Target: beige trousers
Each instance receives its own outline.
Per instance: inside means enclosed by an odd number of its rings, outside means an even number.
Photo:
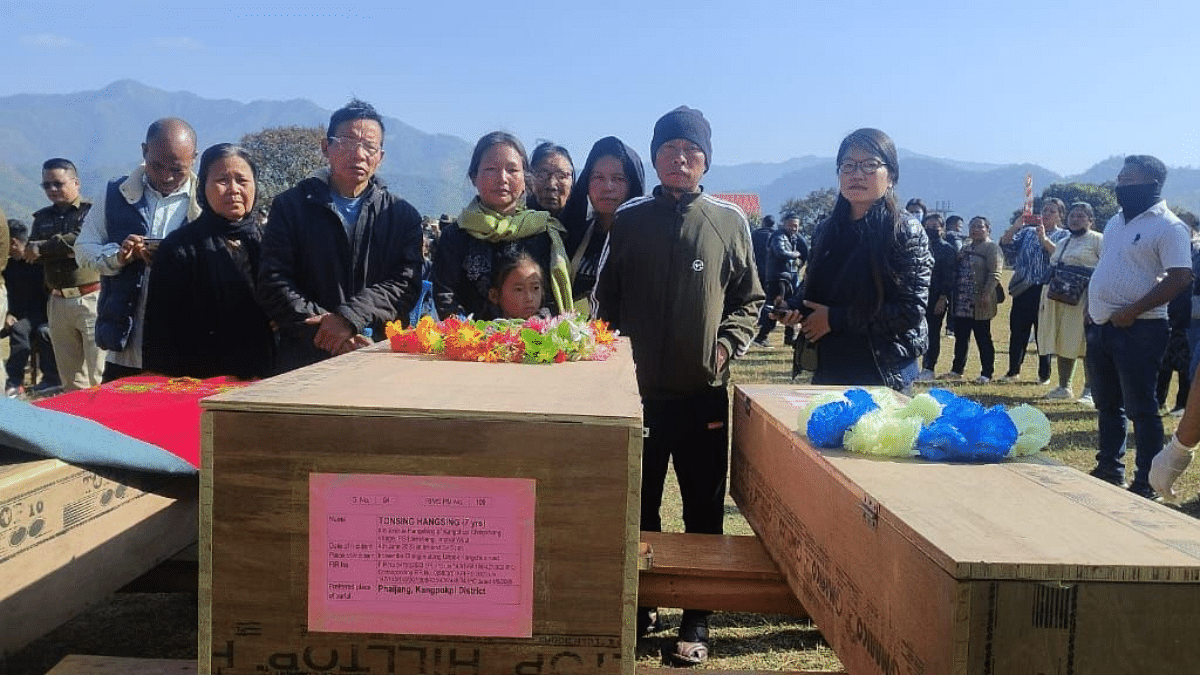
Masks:
[[[97,346],[95,340],[95,325],[99,291],[76,298],[67,298],[51,295],[48,302],[47,311],[49,330],[60,377],[64,391],[72,391],[100,385],[106,352]]]

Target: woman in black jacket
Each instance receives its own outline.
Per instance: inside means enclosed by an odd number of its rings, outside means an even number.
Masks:
[[[638,154],[615,136],[608,136],[597,141],[593,146],[562,213],[561,219],[566,229],[566,251],[571,261],[572,287],[575,298],[575,309],[582,314],[590,314],[589,299],[596,282],[600,258],[617,209],[623,203],[644,194],[644,169]]]
[[[900,172],[894,143],[884,132],[870,128],[856,130],[842,141],[836,158],[840,190],[832,215],[818,226],[814,234],[806,276],[804,297],[795,299],[797,309],[784,315],[784,323],[799,323],[804,340],[797,340],[797,348],[803,348],[805,342],[815,343],[817,355],[813,384],[882,385],[906,391],[919,372],[917,360],[927,347],[925,312],[931,280],[932,261],[926,233],[915,219],[898,208],[893,190]]]
[[[257,181],[257,169],[246,149],[225,142],[208,148],[202,155],[198,175],[200,216],[168,235],[155,252],[148,283],[143,358],[146,370],[166,375],[205,378],[226,375],[248,378],[264,377],[271,374],[276,341],[270,322],[255,299],[254,286],[260,259],[260,231],[254,215]]]

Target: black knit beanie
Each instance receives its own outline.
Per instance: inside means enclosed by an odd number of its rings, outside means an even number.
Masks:
[[[664,115],[656,122],[651,143],[651,161],[653,162],[658,150],[665,142],[675,139],[685,139],[699,146],[705,154],[705,172],[711,165],[712,154],[711,141],[711,128],[701,111],[685,106],[681,106]]]

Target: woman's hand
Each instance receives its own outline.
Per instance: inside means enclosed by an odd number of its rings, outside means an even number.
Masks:
[[[805,300],[804,305],[812,311],[801,323],[800,330],[810,342],[816,342],[830,332],[829,317],[829,310],[828,306]]]

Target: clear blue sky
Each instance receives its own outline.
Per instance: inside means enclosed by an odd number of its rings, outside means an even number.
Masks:
[[[355,95],[423,131],[475,139],[494,128],[515,132],[531,149],[537,139],[551,138],[567,146],[580,162],[595,139],[614,133],[646,156],[653,123],[663,112],[683,103],[702,109],[712,124],[715,163],[774,162],[808,154],[831,156],[842,136],[860,126],[877,126],[913,152],[968,161],[1037,163],[1062,174],[1078,173],[1113,154],[1154,153],[1172,166],[1200,165],[1200,111],[1197,76],[1200,4],[1193,0],[1129,2],[1059,0],[838,2],[834,0],[700,0],[461,2],[442,0],[394,3],[281,2],[211,0],[205,3],[51,3],[4,0],[5,39],[0,42],[0,95],[88,91],[127,77],[161,89],[239,100],[305,98],[331,110]]]

